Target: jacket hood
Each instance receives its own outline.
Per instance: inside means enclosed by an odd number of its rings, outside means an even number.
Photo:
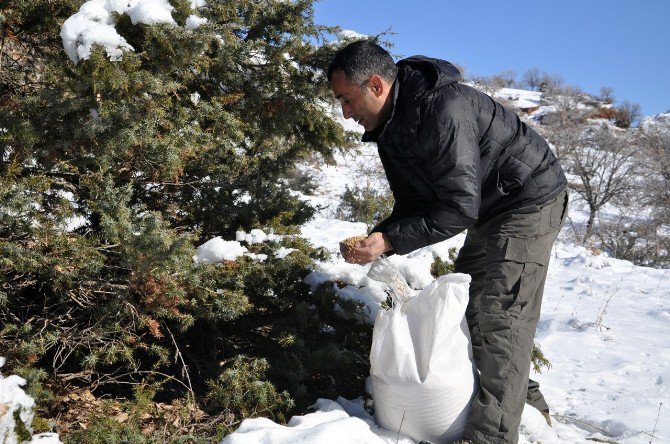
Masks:
[[[461,81],[462,77],[460,71],[454,65],[449,62],[420,55],[416,55],[397,62],[397,66],[405,75],[405,77],[414,77],[414,82],[422,83],[426,91],[429,90],[439,88],[445,85]]]

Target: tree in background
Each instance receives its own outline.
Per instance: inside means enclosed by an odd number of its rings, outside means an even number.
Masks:
[[[555,153],[559,159],[563,160],[564,153],[577,146],[587,123],[588,112],[580,107],[580,97],[582,92],[579,88],[573,87],[564,87],[559,94],[549,96],[553,103],[555,103],[554,111],[546,114],[541,117],[541,127],[538,128],[552,145]]]
[[[534,67],[526,71],[523,76],[522,80],[523,84],[528,86],[532,91],[536,91],[540,88],[542,80],[542,74],[539,69]]]
[[[641,106],[637,103],[628,101],[624,101],[622,104],[615,108],[614,122],[617,127],[624,128],[630,128],[633,123],[639,120],[642,115],[641,112]]]
[[[618,229],[605,230],[607,236],[601,236],[604,245],[617,256],[643,265],[666,266],[670,261],[670,128],[663,124],[650,121],[640,128],[634,130],[639,141],[641,164],[641,173],[637,179],[644,190],[638,198],[642,211],[615,221]]]
[[[606,104],[612,104],[614,101],[615,97],[613,88],[605,86],[600,88],[600,92],[599,99],[605,103]]]
[[[638,148],[627,135],[616,135],[606,126],[597,128],[588,127],[564,155],[565,163],[568,172],[575,175],[580,181],[571,188],[588,204],[589,216],[582,241],[587,242],[594,232],[594,223],[599,211],[609,202],[627,202],[636,188],[636,176],[641,170],[640,162],[636,155]]]
[[[314,211],[291,194],[281,180],[299,159],[317,153],[328,162],[334,148],[348,145],[344,132],[329,112],[330,92],[320,75],[337,47],[320,44],[327,29],[313,23],[312,0],[263,0],[209,1],[196,11],[187,0],[171,0],[173,24],[133,24],[128,14],[114,14],[115,28],[132,48],[113,61],[102,46],[94,46],[89,57],[74,64],[67,58],[58,35],[63,21],[78,10],[80,0],[2,2],[2,31],[0,117],[0,355],[8,357],[9,369],[27,377],[34,395],[47,370],[59,383],[79,383],[111,396],[130,395],[126,387],[151,385],[165,399],[187,396],[226,414],[228,426],[250,411],[282,419],[296,403],[302,407],[319,395],[354,392],[366,370],[369,333],[355,322],[332,314],[336,299],[331,289],[312,293],[302,280],[319,253],[297,237],[285,237],[280,245],[299,249],[284,259],[274,258],[274,247],[265,244],[249,245],[251,252],[269,255],[265,263],[243,257],[232,263],[194,265],[194,245],[217,235],[230,239],[238,229],[269,228],[288,235]],[[194,12],[208,21],[198,27],[184,26]],[[237,394],[227,390],[233,380],[250,390]]]
[[[516,84],[516,77],[517,75],[515,70],[509,69],[505,69],[507,70],[503,70],[498,74],[493,77],[493,82],[496,87],[501,88],[513,88]]]

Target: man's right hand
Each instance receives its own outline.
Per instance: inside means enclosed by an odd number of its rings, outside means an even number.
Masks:
[[[347,263],[364,264],[371,263],[384,253],[385,253],[393,249],[392,245],[385,233],[373,232],[366,238],[358,242],[351,248],[340,247],[341,253]]]

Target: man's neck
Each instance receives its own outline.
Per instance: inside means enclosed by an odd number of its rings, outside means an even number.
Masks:
[[[394,80],[389,90],[389,93],[386,98],[382,110],[382,117],[378,126],[373,130],[365,132],[362,138],[362,142],[377,142],[377,140],[393,113],[394,102],[397,95],[396,89],[398,83]]]

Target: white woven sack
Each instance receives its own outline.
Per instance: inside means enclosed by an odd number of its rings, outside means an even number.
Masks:
[[[374,325],[371,353],[371,379],[375,416],[378,423],[389,430],[398,431],[418,441],[425,440],[436,443],[446,443],[461,438],[470,410],[470,405],[478,383],[475,367],[473,363],[469,332],[464,314],[467,305],[470,276],[463,274],[450,274],[439,278],[413,298],[386,311],[380,310]]]

